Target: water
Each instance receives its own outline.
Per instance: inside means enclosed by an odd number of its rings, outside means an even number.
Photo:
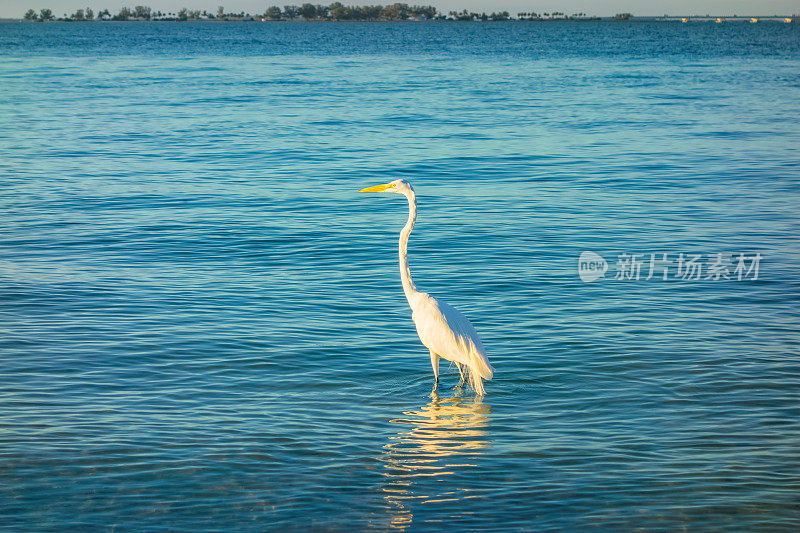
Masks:
[[[438,530],[445,527],[488,530],[797,530],[800,524],[799,216],[800,27],[787,24],[240,24],[0,24],[0,177],[3,213],[0,264],[0,525],[9,530]],[[396,239],[407,213],[402,197],[356,194],[356,190],[400,177],[410,178],[417,190],[421,214],[411,239],[410,260],[417,285],[464,311],[479,330],[497,372],[482,401],[455,387],[458,373],[445,367],[438,395],[433,395],[428,353],[417,340],[396,272]],[[650,279],[614,279],[617,257],[622,253],[763,254],[758,280]],[[577,273],[580,252],[595,251],[611,263],[606,279],[584,284]]]

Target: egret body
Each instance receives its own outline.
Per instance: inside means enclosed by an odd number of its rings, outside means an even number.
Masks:
[[[412,280],[408,262],[407,249],[409,237],[415,223],[417,212],[417,205],[413,187],[405,180],[399,179],[389,183],[363,189],[359,192],[381,192],[403,194],[409,201],[409,217],[400,234],[399,243],[399,260],[401,280],[404,292],[412,311],[412,317],[421,342],[429,349],[436,387],[439,375],[439,359],[443,358],[456,364],[461,374],[462,383],[467,377],[463,374],[466,369],[471,384],[478,395],[484,395],[483,379],[491,380],[494,370],[487,357],[483,346],[475,329],[468,319],[456,309],[424,292],[418,291]]]

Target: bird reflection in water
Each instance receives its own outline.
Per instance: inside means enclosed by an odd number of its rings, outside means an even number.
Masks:
[[[442,399],[435,390],[431,395],[432,401],[418,410],[403,413],[404,417],[391,420],[394,424],[406,426],[384,446],[383,461],[388,482],[383,488],[384,498],[390,507],[391,519],[390,528],[403,530],[412,524],[413,518],[409,505],[460,500],[464,495],[465,490],[452,483],[452,477],[445,482],[446,476],[452,476],[476,467],[475,461],[490,445],[487,428],[489,422],[490,406],[483,403],[479,397],[474,400],[467,400],[457,397]]]

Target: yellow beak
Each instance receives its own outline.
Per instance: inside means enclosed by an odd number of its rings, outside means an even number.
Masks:
[[[380,185],[365,188],[359,191],[363,193],[368,192],[383,192],[390,188],[392,186],[390,182],[386,184]]]

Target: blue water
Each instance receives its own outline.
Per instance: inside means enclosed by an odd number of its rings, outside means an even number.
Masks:
[[[800,27],[795,24],[546,23],[446,24],[290,24],[0,24],[0,527],[21,531],[110,530],[118,531],[442,529],[544,531],[604,530],[795,531],[800,527],[800,150]],[[402,197],[358,194],[356,190],[402,177],[415,184],[421,211],[409,248],[416,285],[464,311],[479,331],[496,371],[483,400],[457,385],[458,372],[446,366],[436,395],[427,351],[418,341],[401,288],[396,261],[397,235],[408,213]],[[680,279],[674,270],[645,279],[651,254],[762,255],[758,273],[736,279]],[[587,284],[579,278],[578,257],[585,250],[602,255],[610,263],[605,278]],[[641,279],[615,279],[621,254],[642,254]]]

